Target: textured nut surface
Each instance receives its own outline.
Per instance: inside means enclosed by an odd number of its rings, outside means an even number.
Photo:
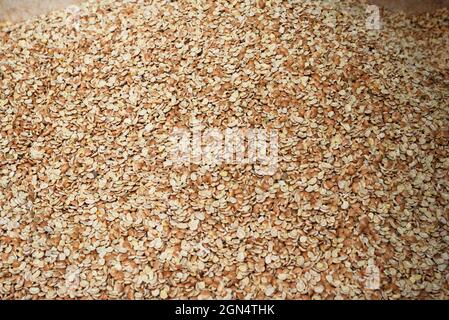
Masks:
[[[199,1],[154,2],[102,1],[82,4],[75,20],[64,10],[29,21],[0,27],[0,297],[4,299],[102,298],[155,299],[185,298],[294,299],[345,298],[349,299],[448,298],[449,138],[448,34],[447,10],[421,17],[385,16],[382,30],[367,30],[365,7],[355,2],[290,1],[245,2]],[[279,135],[278,169],[273,176],[259,176],[250,165],[237,164],[174,166],[168,164],[169,137],[174,127],[191,128],[192,113],[207,127],[276,129]]]

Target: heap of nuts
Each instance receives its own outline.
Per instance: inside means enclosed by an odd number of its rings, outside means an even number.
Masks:
[[[421,16],[384,15],[381,29],[367,29],[365,5],[352,1],[155,1],[92,1],[81,4],[75,15],[63,10],[20,23],[3,25],[0,34],[0,299],[126,298],[131,299],[216,299],[387,299],[410,298],[447,299],[449,295],[449,177],[448,130],[449,111],[447,10]],[[224,133],[229,128],[275,132],[277,137],[276,171],[263,175],[252,162],[173,162],[169,156],[176,127],[192,133],[195,121]]]

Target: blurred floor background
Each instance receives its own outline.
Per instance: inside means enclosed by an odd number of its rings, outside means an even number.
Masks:
[[[0,0],[0,21],[8,21],[15,22],[25,20],[43,14],[56,10],[62,9],[74,4],[79,3],[84,1],[80,0]]]
[[[449,0],[368,0],[367,2],[374,4],[387,8],[394,11],[404,11],[408,13],[420,13],[432,11],[445,7],[449,7]]]
[[[0,21],[8,21],[15,22],[25,20],[55,10],[61,9],[77,3],[83,2],[83,0],[0,0]],[[449,7],[449,0],[360,0],[369,3],[376,4],[394,11],[402,10],[408,13],[420,13],[435,10],[442,7]]]

